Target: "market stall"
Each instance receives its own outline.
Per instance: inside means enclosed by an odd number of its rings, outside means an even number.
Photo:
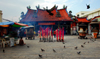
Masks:
[[[0,47],[4,48],[5,47],[9,46],[12,47],[12,46],[15,46],[15,41],[18,39],[18,36],[17,36],[17,30],[15,30],[15,28],[20,28],[21,27],[29,26],[25,24],[17,23],[16,22],[0,22]],[[14,30],[13,30],[14,29]]]

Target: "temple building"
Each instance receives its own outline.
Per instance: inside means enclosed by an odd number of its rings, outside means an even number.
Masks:
[[[90,30],[91,30],[91,31],[88,32],[88,34],[92,34],[92,32],[91,32],[92,30],[93,28],[94,30],[95,26],[99,32],[97,33],[100,34],[100,8],[99,8],[97,9],[96,9],[92,11],[81,11],[77,13],[76,12],[76,17],[78,15],[80,17],[87,17],[87,18],[90,22],[88,25],[89,28],[87,29]]]
[[[63,8],[61,9],[57,9],[58,6],[54,5],[55,6],[50,9],[46,8],[42,9],[40,9],[40,6],[36,6],[37,10],[34,10],[29,7],[31,6],[27,7],[27,11],[25,15],[23,11],[21,14],[21,16],[22,20],[21,18],[20,23],[28,24],[29,25],[33,25],[35,27],[35,31],[37,32],[41,26],[42,27],[44,28],[48,27],[52,28],[54,32],[57,28],[61,28],[64,27],[64,34],[72,34],[71,30],[74,25],[73,26],[70,24],[73,24],[73,20],[69,15],[67,11],[67,7],[63,6]]]

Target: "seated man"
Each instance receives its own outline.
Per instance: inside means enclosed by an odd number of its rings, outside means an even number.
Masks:
[[[21,39],[19,41],[19,45],[24,45],[24,42],[21,36]]]

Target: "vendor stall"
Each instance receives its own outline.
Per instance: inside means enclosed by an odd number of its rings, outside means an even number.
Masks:
[[[16,44],[14,43],[18,38],[17,34],[17,30],[13,30],[13,28],[24,27],[24,26],[28,26],[28,25],[14,22],[0,22],[0,46],[3,48],[8,46],[8,45],[12,47],[13,46]],[[12,40],[12,38],[13,38],[13,39]]]
[[[31,39],[29,40],[35,39],[34,26],[26,26],[28,27],[23,27],[19,30],[21,31],[20,36],[22,37],[26,37],[26,39]]]

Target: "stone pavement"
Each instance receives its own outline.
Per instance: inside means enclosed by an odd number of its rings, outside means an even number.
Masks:
[[[2,48],[0,48],[0,59],[100,59],[100,41],[99,37],[95,42],[90,41],[91,40],[89,39],[78,39],[78,36],[74,36],[73,34],[73,36],[69,35],[70,36],[65,36],[65,44],[64,44],[61,42],[39,42],[39,38],[37,36],[35,40],[25,40],[24,38],[24,42],[27,44],[23,46],[9,47],[5,48],[5,53],[2,52]],[[39,58],[38,54],[40,54],[44,57],[43,58]],[[45,49],[45,52],[41,52],[41,48]],[[79,55],[76,53],[79,51],[81,51],[81,54]],[[76,51],[74,48],[76,45],[78,48]],[[54,53],[52,49],[55,49],[56,51],[56,53]],[[81,45],[84,45],[84,48],[81,47]],[[30,48],[27,48],[27,46],[30,46]],[[83,44],[85,41],[86,43],[87,44]],[[87,43],[88,41],[90,42],[88,43]],[[86,36],[89,37],[91,36]],[[63,47],[65,46],[66,48]],[[55,38],[54,40],[56,40]]]

